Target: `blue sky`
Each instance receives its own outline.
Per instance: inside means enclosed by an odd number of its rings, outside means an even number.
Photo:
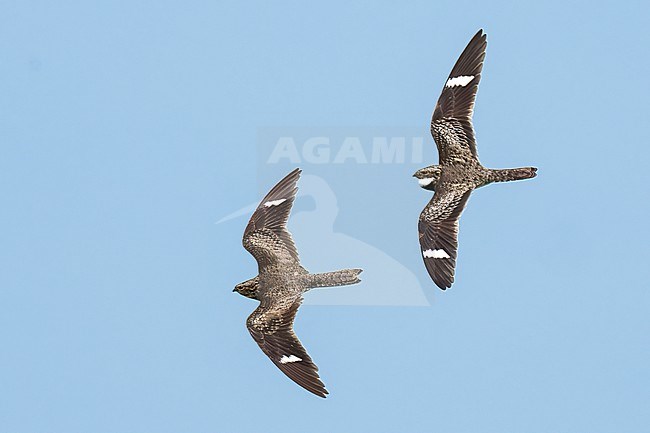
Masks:
[[[13,2],[0,3],[0,430],[8,432],[470,432],[644,432],[649,424],[649,228],[647,116],[650,11],[644,2],[453,2],[303,3],[131,2]],[[295,165],[301,165],[306,191],[308,174],[326,180],[337,198],[338,215],[328,228],[337,239],[362,248],[317,252],[318,238],[306,225],[293,227],[306,265],[315,272],[329,270],[338,260],[351,267],[369,251],[403,271],[404,286],[374,284],[369,268],[359,289],[394,296],[416,286],[429,306],[359,305],[347,299],[336,305],[304,305],[295,327],[332,395],[326,401],[312,396],[288,380],[264,356],[247,333],[244,321],[256,304],[231,292],[233,285],[256,274],[256,264],[239,243],[248,216],[215,222],[254,202]],[[461,220],[457,283],[443,294],[429,281],[418,256],[416,220],[429,195],[410,178],[414,170],[438,159],[427,125],[439,92],[458,55],[479,27],[488,33],[488,52],[475,113],[479,156],[490,167],[538,166],[540,175],[532,181],[490,186],[474,193]],[[421,136],[424,163],[359,164],[265,164],[264,157],[279,135],[304,136],[329,135],[333,153],[342,145],[341,136]],[[296,202],[295,223],[320,212],[316,199],[304,197]]]

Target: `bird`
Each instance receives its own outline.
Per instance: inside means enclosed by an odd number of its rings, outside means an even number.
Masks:
[[[430,191],[434,191],[434,195],[419,216],[418,228],[421,253],[425,266],[434,283],[443,291],[451,287],[454,281],[458,244],[458,221],[473,190],[494,182],[505,182],[533,178],[537,172],[537,167],[525,167],[509,169],[488,169],[481,164],[477,154],[475,134],[472,119],[477,91],[481,76],[487,45],[487,36],[481,28],[473,37],[459,57],[445,83],[432,115],[431,132],[439,153],[439,163],[418,170],[413,175],[418,181],[420,187]]]
[[[259,305],[247,319],[246,325],[251,335],[260,348],[281,371],[296,383],[317,396],[325,398],[329,394],[318,374],[318,368],[306,351],[293,330],[294,319],[303,299],[303,294],[313,288],[349,285],[360,282],[359,275],[363,269],[347,269],[323,273],[311,274],[301,265],[295,244],[286,226],[297,192],[297,184],[302,170],[296,168],[274,186],[258,205],[245,229],[242,242],[244,247],[255,259],[258,265],[258,275],[235,286],[234,291],[246,297],[260,301]]]

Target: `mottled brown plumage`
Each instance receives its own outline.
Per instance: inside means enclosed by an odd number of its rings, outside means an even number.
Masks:
[[[260,306],[247,318],[247,329],[262,350],[280,370],[299,385],[320,397],[325,397],[328,393],[318,375],[318,369],[292,330],[296,313],[302,301],[302,294],[312,288],[353,284],[358,283],[361,269],[349,269],[320,274],[311,274],[301,266],[295,245],[286,225],[297,190],[296,185],[300,175],[300,169],[295,169],[277,184],[264,198],[254,213],[244,232],[243,245],[254,257],[258,263],[258,276],[237,285],[234,290],[244,296],[260,301]]]
[[[480,30],[469,43],[457,61],[448,78],[434,110],[431,123],[431,133],[437,145],[439,154],[439,164],[420,169],[414,174],[422,188],[435,192],[434,196],[421,213],[418,226],[421,251],[427,271],[437,286],[444,290],[453,284],[458,244],[458,220],[473,190],[493,182],[504,182],[535,177],[537,168],[531,167],[497,170],[484,168],[479,162],[472,120],[474,105],[484,60],[487,43],[485,34]]]

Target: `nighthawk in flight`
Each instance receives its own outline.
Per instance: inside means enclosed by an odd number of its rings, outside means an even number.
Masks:
[[[260,306],[247,318],[247,329],[262,350],[280,370],[299,385],[320,397],[325,397],[328,393],[318,375],[318,369],[300,342],[293,330],[293,323],[304,293],[312,288],[348,285],[358,283],[361,269],[348,269],[318,274],[311,274],[301,266],[295,245],[286,225],[297,191],[296,185],[302,171],[295,169],[283,179],[264,197],[252,216],[245,230],[243,238],[243,246],[258,262],[258,276],[236,285],[234,291],[244,296],[260,301]]]
[[[436,192],[421,214],[418,227],[421,252],[428,273],[438,287],[444,290],[453,284],[457,253],[458,221],[472,191],[493,182],[502,182],[532,178],[536,176],[537,169],[533,167],[494,170],[483,167],[479,161],[476,149],[475,135],[472,123],[472,116],[487,44],[486,35],[480,29],[469,43],[457,61],[446,81],[432,116],[431,131],[439,152],[439,164],[420,169],[414,175],[422,188]]]

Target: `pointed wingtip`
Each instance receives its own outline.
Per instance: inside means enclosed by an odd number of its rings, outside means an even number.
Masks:
[[[286,177],[291,177],[295,176],[298,178],[299,178],[302,172],[302,169],[298,167],[297,167],[289,173]]]
[[[434,281],[434,282],[438,288],[444,292],[445,291],[449,288],[451,287],[451,285],[447,285],[443,283]]]
[[[478,31],[473,37],[470,43],[472,42],[479,43],[477,42],[483,43],[487,43],[487,32],[486,34],[482,28],[478,30]]]
[[[447,281],[439,278],[433,278],[433,280],[436,285],[440,290],[445,291],[450,288],[453,284],[453,275],[451,281]]]
[[[258,203],[252,203],[248,205],[223,217],[214,223],[217,225],[239,217],[250,214],[258,207]],[[284,177],[282,180],[295,177],[296,183],[299,178],[302,172],[301,168],[297,167]]]

